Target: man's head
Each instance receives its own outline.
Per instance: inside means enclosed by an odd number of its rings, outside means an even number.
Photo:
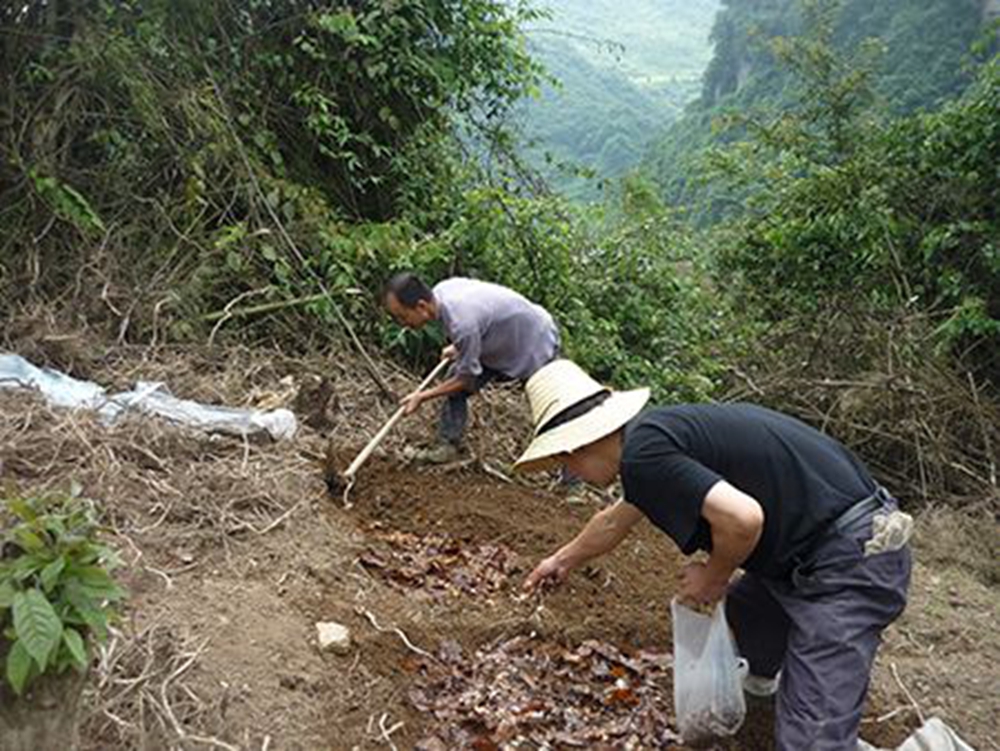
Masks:
[[[618,475],[625,424],[641,410],[649,398],[649,389],[641,389],[625,392],[614,392],[598,383],[570,360],[556,360],[537,371],[526,385],[535,431],[533,441],[514,465],[520,471],[535,471],[562,464],[574,475],[604,488]]]
[[[432,289],[415,274],[411,272],[403,272],[393,275],[386,284],[383,291],[383,303],[390,314],[400,325],[413,329],[419,329],[438,316]]]
[[[571,475],[600,488],[605,488],[615,480],[620,467],[623,437],[623,427],[604,437],[570,452],[559,454],[555,458],[562,463]]]

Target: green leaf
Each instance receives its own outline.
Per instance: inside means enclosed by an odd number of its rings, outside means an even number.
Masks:
[[[16,498],[10,498],[5,500],[8,509],[23,521],[33,521],[37,515],[34,510],[28,502],[22,499]]]
[[[44,541],[34,532],[26,528],[22,527],[15,530],[14,535],[17,544],[25,551],[32,552],[42,550],[45,546]]]
[[[16,694],[21,695],[31,670],[32,659],[20,640],[14,642],[8,654],[6,664],[6,673],[8,681]]]
[[[8,581],[0,582],[0,609],[10,608],[13,603],[16,592],[12,584]]]
[[[42,593],[36,589],[31,589],[16,594],[13,603],[13,618],[15,630],[19,640],[30,655],[43,670],[53,650],[58,645],[62,632],[62,623],[52,606]]]
[[[77,614],[99,641],[103,642],[107,637],[107,619],[105,615],[94,603],[77,581],[71,581],[66,588],[66,598]]]
[[[124,592],[114,581],[105,569],[95,566],[87,566],[77,569],[74,573],[82,587],[83,592],[89,597],[100,600],[118,600],[124,596]]]
[[[40,574],[41,583],[46,593],[51,592],[59,576],[63,570],[66,562],[64,557],[60,556],[45,567]]]
[[[82,670],[86,668],[89,661],[85,644],[79,633],[74,629],[70,627],[64,628],[62,638],[69,651],[78,667]]]

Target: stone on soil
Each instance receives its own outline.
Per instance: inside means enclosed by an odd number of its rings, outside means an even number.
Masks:
[[[348,627],[338,623],[332,622],[317,622],[316,625],[320,649],[325,652],[328,651],[338,654],[345,654],[349,653],[351,646],[351,636]]]

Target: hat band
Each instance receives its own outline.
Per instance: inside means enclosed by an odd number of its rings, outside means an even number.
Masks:
[[[536,431],[536,437],[578,418],[600,405],[610,397],[612,392],[606,389],[559,412]]]

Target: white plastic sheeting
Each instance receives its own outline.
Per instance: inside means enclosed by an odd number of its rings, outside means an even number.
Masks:
[[[60,407],[95,410],[103,421],[110,424],[129,411],[138,411],[209,432],[219,432],[242,436],[265,432],[275,439],[291,439],[297,431],[297,422],[293,413],[286,409],[264,411],[203,404],[194,401],[179,399],[171,394],[163,382],[138,382],[132,391],[108,395],[105,388],[89,381],[81,381],[53,369],[37,367],[18,355],[0,354],[0,388],[14,388],[31,389],[40,393],[50,405]]]
[[[106,393],[104,388],[91,382],[77,380],[63,373],[47,368],[39,368],[20,356],[8,354],[0,354],[0,388],[20,388],[33,389],[39,392],[50,405],[61,407],[97,409],[106,401]]]

